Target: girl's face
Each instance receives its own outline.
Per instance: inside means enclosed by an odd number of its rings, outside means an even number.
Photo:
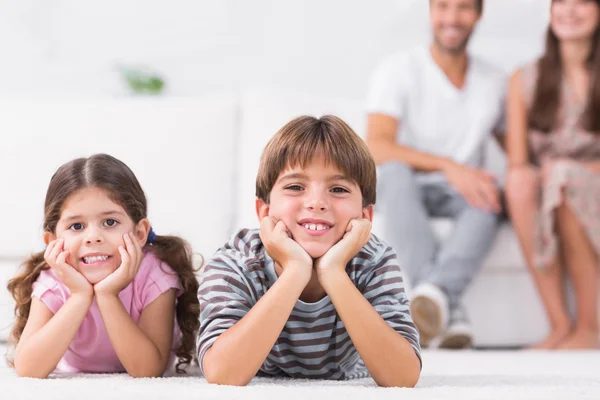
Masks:
[[[550,25],[553,32],[559,40],[563,41],[586,40],[590,41],[598,27],[600,11],[597,1],[593,0],[553,0],[551,7],[551,18]]]
[[[95,187],[89,187],[78,191],[69,196],[63,206],[55,234],[47,232],[44,237],[46,243],[59,238],[64,240],[63,249],[70,252],[67,263],[76,269],[92,284],[98,283],[117,269],[121,263],[121,258],[118,250],[119,246],[125,247],[124,234],[132,232],[142,247],[146,240],[149,229],[149,223],[145,218],[136,225],[121,206],[112,201],[105,190]]]

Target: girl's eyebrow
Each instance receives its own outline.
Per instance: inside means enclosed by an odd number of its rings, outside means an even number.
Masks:
[[[125,214],[121,211],[117,210],[111,210],[103,212],[102,212],[97,215],[100,216],[113,215],[116,214],[121,215]],[[84,217],[81,215],[71,215],[73,216],[68,216],[63,219],[66,222],[73,220],[81,219]]]

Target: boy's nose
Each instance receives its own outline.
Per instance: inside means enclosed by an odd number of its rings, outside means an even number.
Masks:
[[[306,207],[312,211],[323,211],[327,210],[327,203],[321,198],[317,197],[312,199],[311,199],[307,202]]]

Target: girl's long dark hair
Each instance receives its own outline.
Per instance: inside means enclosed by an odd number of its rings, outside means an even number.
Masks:
[[[135,224],[147,217],[147,202],[145,194],[133,172],[122,162],[111,156],[104,154],[98,154],[88,158],[80,158],[69,162],[60,167],[50,181],[45,200],[43,228],[45,232],[55,232],[62,210],[63,205],[69,196],[83,188],[96,187],[106,190],[112,200],[121,205]],[[178,361],[176,366],[177,372],[182,372],[184,367],[190,364],[194,357],[196,333],[199,327],[199,306],[197,297],[198,283],[192,263],[192,253],[190,247],[183,239],[172,236],[157,236],[153,244],[144,246],[146,251],[151,251],[161,260],[170,266],[178,276],[184,292],[178,299],[176,309],[176,317],[182,336],[175,351]],[[11,342],[16,345],[20,339],[29,315],[33,285],[42,270],[50,268],[44,260],[44,253],[40,252],[33,255],[23,263],[20,273],[8,282],[8,288],[15,300],[15,321],[11,334]],[[13,360],[9,359],[9,363],[13,366]]]

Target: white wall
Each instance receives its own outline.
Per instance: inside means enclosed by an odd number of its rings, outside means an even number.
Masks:
[[[168,81],[168,93],[174,95],[196,95],[222,91],[236,92],[248,87],[300,88],[304,91],[332,94],[358,99],[364,96],[368,76],[378,61],[387,53],[427,40],[429,31],[427,20],[428,0],[123,0],[0,0],[0,94],[54,94],[121,95],[126,92],[116,71],[118,65],[148,65],[165,74]],[[473,50],[489,56],[508,69],[536,55],[540,48],[540,38],[546,24],[549,0],[487,0],[485,15],[473,43]]]

